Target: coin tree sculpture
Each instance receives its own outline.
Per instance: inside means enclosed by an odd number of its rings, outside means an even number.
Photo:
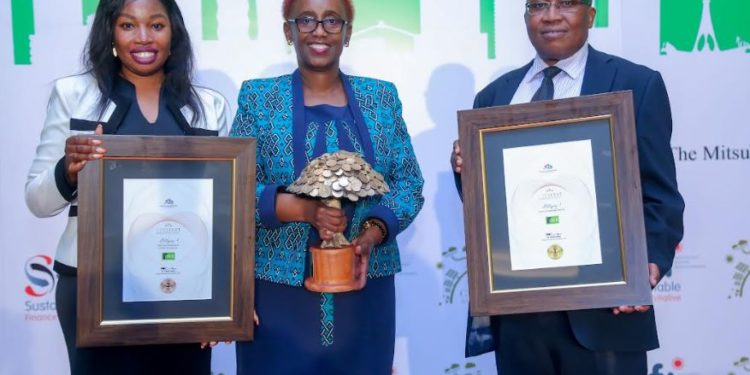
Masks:
[[[341,208],[341,198],[355,202],[360,199],[383,194],[390,190],[382,175],[376,171],[359,154],[346,151],[338,151],[333,153],[326,153],[313,160],[304,168],[296,181],[287,188],[288,192],[320,199],[327,207]],[[305,280],[305,286],[312,291],[333,293],[353,290],[357,286],[354,277],[354,248],[342,233],[335,233],[332,239],[323,241],[319,247],[311,246],[313,272],[311,277]]]

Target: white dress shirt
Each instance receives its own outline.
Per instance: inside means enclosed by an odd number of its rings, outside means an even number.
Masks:
[[[582,48],[568,58],[557,62],[555,66],[563,70],[553,78],[554,90],[554,99],[560,99],[580,96],[588,54],[588,43],[585,43]],[[510,104],[529,103],[532,98],[541,85],[544,77],[543,70],[549,66],[537,55],[534,59],[531,67],[526,74],[515,93]]]

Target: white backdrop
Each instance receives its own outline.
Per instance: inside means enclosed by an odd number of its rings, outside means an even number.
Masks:
[[[675,126],[673,144],[678,161],[678,179],[687,204],[686,234],[673,271],[654,292],[662,347],[649,355],[651,374],[750,374],[750,339],[746,333],[750,298],[742,295],[750,270],[750,246],[741,241],[750,237],[746,216],[750,205],[744,197],[750,180],[750,128],[747,115],[750,93],[750,2],[713,0],[597,0],[600,18],[591,34],[591,45],[662,71],[670,93]],[[400,238],[404,270],[397,278],[397,341],[394,368],[396,374],[494,374],[493,356],[463,359],[463,345],[467,298],[462,214],[448,163],[452,140],[456,138],[455,110],[470,108],[475,93],[497,76],[530,60],[533,55],[523,24],[523,0],[356,0],[355,34],[342,59],[344,72],[390,80],[397,85],[408,125],[426,182],[424,192],[427,202],[417,220]],[[41,129],[52,80],[81,71],[80,54],[89,29],[92,0],[10,0],[0,5],[0,111],[4,118],[0,165],[0,374],[68,374],[65,348],[54,310],[54,280],[50,262],[65,218],[37,219],[28,212],[23,201],[23,187]],[[235,105],[238,88],[244,79],[289,73],[295,66],[295,57],[283,39],[279,0],[179,0],[197,52],[199,82],[222,92]],[[234,374],[234,345],[221,345],[214,352],[214,373]]]

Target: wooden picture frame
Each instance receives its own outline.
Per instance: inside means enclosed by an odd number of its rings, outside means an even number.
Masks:
[[[251,138],[134,136],[107,135],[93,137],[102,140],[107,152],[103,159],[89,162],[78,176],[78,246],[77,347],[205,342],[225,340],[249,340],[253,339],[254,285],[256,140]],[[175,216],[156,212],[176,212]],[[150,218],[147,226],[141,218]],[[186,186],[200,189],[183,190]],[[178,217],[191,219],[181,222]]]
[[[652,299],[648,276],[647,253],[632,96],[630,91],[463,111],[458,112],[459,140],[464,164],[461,178],[463,195],[471,314],[477,316],[614,307],[625,305],[651,305]]]

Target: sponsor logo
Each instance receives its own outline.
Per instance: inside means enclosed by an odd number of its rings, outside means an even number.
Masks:
[[[24,268],[25,274],[29,283],[24,289],[25,294],[31,297],[42,297],[51,293],[54,289],[56,282],[56,278],[54,273],[51,268],[53,262],[52,258],[46,255],[35,255],[27,260]]]
[[[710,52],[738,50],[750,53],[750,24],[747,20],[750,15],[750,2],[744,1],[718,0],[661,0],[660,7],[660,54],[665,55],[675,51],[686,52]]]
[[[57,281],[57,276],[52,269],[53,259],[49,256],[41,254],[30,257],[25,264],[24,269],[28,282],[24,289],[24,293],[31,298],[24,301],[24,319],[27,321],[53,321],[57,320],[56,307],[54,300],[54,292]]]
[[[739,240],[736,244],[732,245],[732,252],[726,256],[726,260],[729,265],[733,267],[732,282],[732,287],[728,299],[735,299],[742,298],[744,294],[744,289],[750,276],[750,245],[747,240]]]
[[[683,288],[682,284],[673,278],[673,270],[670,270],[662,279],[656,287],[653,293],[655,302],[665,303],[682,302],[682,292]]]
[[[648,375],[691,375],[688,373],[682,371],[685,369],[685,361],[680,357],[675,357],[671,362],[671,368],[668,369],[664,364],[660,363],[656,363],[652,366],[651,371]]]
[[[466,280],[467,273],[466,258],[466,248],[451,247],[442,253],[442,261],[437,264],[437,268],[443,271],[443,288],[442,297],[439,305],[458,303],[468,303],[468,286]]]

